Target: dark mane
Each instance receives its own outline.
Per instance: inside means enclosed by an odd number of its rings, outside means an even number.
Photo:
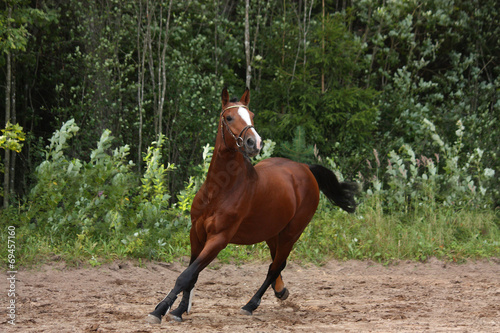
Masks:
[[[234,102],[232,103],[238,102],[238,98],[234,97],[232,98],[231,98],[229,102]]]

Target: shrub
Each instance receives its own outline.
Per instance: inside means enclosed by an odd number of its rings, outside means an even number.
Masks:
[[[422,123],[422,127],[432,139],[434,145],[437,149],[433,155],[429,157],[415,151],[409,144],[403,144],[398,152],[392,150],[389,154],[386,166],[381,164],[377,151],[374,150],[374,168],[371,162],[367,160],[372,172],[369,176],[360,176],[365,182],[368,196],[377,196],[382,202],[385,210],[406,212],[424,207],[426,209],[434,209],[439,206],[451,207],[456,210],[464,208],[475,209],[484,209],[491,208],[493,201],[493,195],[487,190],[491,185],[495,171],[484,166],[482,159],[483,151],[478,148],[469,153],[461,152],[464,127],[461,121],[457,121],[456,141],[452,144],[445,143],[436,130],[435,125],[425,118]]]
[[[86,162],[79,159],[69,160],[64,153],[67,143],[80,129],[71,119],[63,125],[60,130],[55,132],[50,141],[46,155],[46,160],[37,167],[35,174],[36,184],[29,195],[27,203],[27,211],[25,218],[31,223],[31,227],[57,237],[65,237],[79,235],[93,236],[107,233],[109,229],[119,229],[128,224],[127,209],[130,201],[129,197],[135,186],[134,180],[135,176],[132,171],[133,163],[127,160],[129,149],[128,145],[109,151],[113,138],[108,130],[104,131],[97,145],[96,149],[91,152],[90,161]]]

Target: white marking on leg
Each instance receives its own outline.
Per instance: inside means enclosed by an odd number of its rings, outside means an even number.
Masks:
[[[192,303],[192,299],[194,292],[194,287],[190,292],[189,300],[188,303],[188,307],[186,313],[189,315],[191,309]]]

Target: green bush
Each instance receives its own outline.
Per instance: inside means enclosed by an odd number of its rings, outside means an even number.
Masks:
[[[425,118],[421,124],[422,129],[432,140],[436,149],[433,156],[425,156],[420,148],[418,153],[407,144],[402,145],[398,152],[392,150],[388,156],[387,164],[382,164],[376,150],[374,150],[374,163],[367,160],[371,173],[360,177],[365,181],[368,196],[378,196],[383,203],[384,209],[393,212],[402,212],[406,213],[417,210],[434,210],[443,207],[450,207],[455,210],[466,209],[492,209],[493,203],[493,193],[488,189],[492,188],[495,171],[485,166],[482,159],[484,153],[480,148],[476,148],[471,152],[466,154],[462,153],[464,127],[461,121],[457,121],[456,141],[452,144],[445,143],[436,130],[435,125]]]
[[[25,140],[25,134],[22,127],[17,124],[14,125],[9,122],[8,121],[5,128],[0,131],[3,133],[0,137],[0,148],[5,149],[11,150],[19,153],[24,144],[20,143]]]
[[[123,227],[132,227],[128,224],[127,208],[131,202],[129,198],[135,187],[135,176],[132,171],[133,163],[127,160],[129,152],[129,146],[124,146],[110,151],[113,138],[108,130],[104,131],[97,145],[96,149],[92,151],[88,162],[77,159],[70,160],[65,154],[64,150],[67,146],[67,142],[77,133],[79,129],[72,119],[63,125],[60,130],[54,133],[46,152],[46,160],[37,167],[35,175],[36,184],[27,198],[25,219],[30,222],[30,227],[59,238],[72,237],[76,235],[93,236],[106,233],[111,229],[118,230]]]

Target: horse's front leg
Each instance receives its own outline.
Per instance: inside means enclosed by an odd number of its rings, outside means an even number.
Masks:
[[[198,266],[193,263],[185,270],[181,274],[177,279],[174,287],[162,301],[155,307],[154,311],[149,314],[147,318],[147,322],[151,324],[161,324],[161,318],[167,313],[168,313],[180,292],[188,289],[189,286],[194,285],[194,283],[200,270]]]
[[[169,312],[169,317],[174,320],[180,322],[182,321],[182,315],[185,313],[189,314],[191,308],[193,295],[194,286],[197,282],[198,276],[195,277],[188,289],[184,290],[182,299],[179,305],[176,309]],[[200,239],[198,233],[196,229],[196,224],[193,224],[190,233],[191,257],[189,265],[190,265],[197,259],[204,247],[205,243],[205,239]]]
[[[190,290],[186,290],[183,292],[183,296],[181,301],[179,305],[176,309],[169,312],[168,315],[170,318],[178,322],[182,322],[182,316],[184,313],[189,314],[191,309],[193,293],[194,293],[194,286]]]
[[[163,316],[169,312],[179,293],[185,291],[186,293],[187,302],[184,302],[186,309],[183,304],[180,310],[175,310],[174,316],[178,316],[178,320],[182,320],[181,315],[186,311],[189,304],[189,300],[190,294],[197,280],[199,273],[214,259],[215,259],[219,252],[227,246],[229,238],[222,235],[217,235],[207,240],[205,245],[199,256],[191,263],[187,269],[183,271],[177,279],[174,287],[164,299],[156,306],[154,311],[149,314],[146,320],[151,324],[160,324]]]

